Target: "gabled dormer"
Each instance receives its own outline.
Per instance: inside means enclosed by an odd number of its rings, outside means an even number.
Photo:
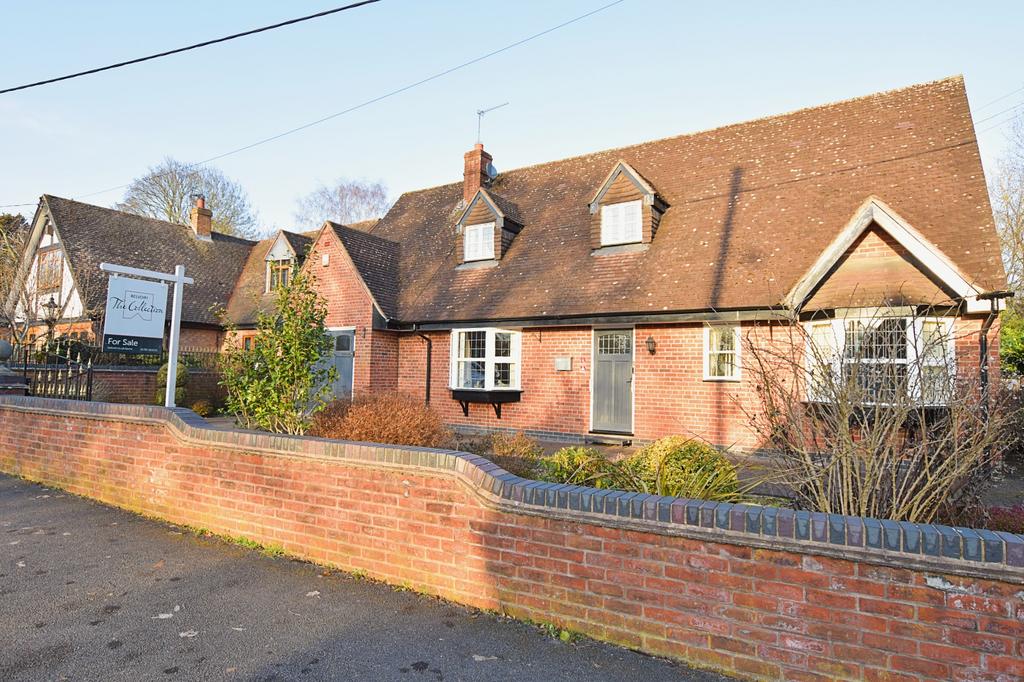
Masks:
[[[481,187],[469,201],[456,224],[456,250],[460,257],[460,263],[489,262],[498,262],[506,253],[514,238],[522,229],[522,220],[515,204]]]
[[[296,269],[302,264],[311,240],[307,237],[282,230],[278,232],[277,236],[267,252],[264,260],[266,264],[265,279],[265,293],[269,293],[287,285]]]
[[[593,197],[589,205],[592,216],[591,231],[591,245],[593,250],[636,244],[647,244],[653,240],[662,214],[667,208],[667,204],[658,195],[653,186],[625,161],[620,160],[611,171]]]

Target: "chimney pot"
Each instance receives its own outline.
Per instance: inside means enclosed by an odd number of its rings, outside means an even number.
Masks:
[[[464,201],[468,204],[483,185],[484,187],[488,181],[487,168],[494,158],[485,151],[482,143],[476,143],[473,149],[464,155]]]
[[[205,208],[205,197],[201,195],[196,195],[195,204],[191,211],[190,217],[191,226],[197,239],[205,241],[212,241],[212,210]]]

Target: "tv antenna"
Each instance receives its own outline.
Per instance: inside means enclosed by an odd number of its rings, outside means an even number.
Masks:
[[[509,101],[486,109],[481,109],[476,111],[478,118],[478,128],[477,143],[481,143],[481,130],[482,120],[485,114],[508,105]]]

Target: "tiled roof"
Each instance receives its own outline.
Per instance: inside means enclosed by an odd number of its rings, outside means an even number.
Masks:
[[[99,265],[105,262],[171,273],[177,265],[185,265],[187,275],[195,280],[195,284],[185,287],[181,320],[186,322],[214,324],[218,322],[214,309],[228,300],[255,242],[213,232],[212,241],[197,240],[189,227],[44,194],[43,200],[62,240],[68,259],[89,309],[102,311],[106,295],[107,275],[99,270]]]
[[[266,292],[266,255],[278,239],[278,233],[257,242],[251,250],[238,278],[237,283],[226,305],[227,316],[234,324],[243,326],[255,324],[258,313],[270,311],[273,307],[276,299],[275,292]],[[282,230],[280,231],[296,253],[299,264],[303,263],[317,232],[298,234]]]
[[[349,255],[384,315],[389,318],[394,318],[397,312],[398,276],[399,249],[397,244],[349,226],[328,222]]]
[[[304,259],[313,241],[313,237],[303,234],[299,234],[282,230],[281,232],[293,250],[300,262]]]
[[[395,316],[404,322],[534,318],[558,316],[758,308],[777,305],[871,195],[881,198],[950,257],[980,286],[990,290],[1006,284],[963,80],[958,77],[697,133],[674,137],[503,172],[488,191],[515,206],[524,228],[495,267],[459,270],[454,227],[460,213],[462,182],[404,194],[370,233],[393,243],[399,267],[359,269],[379,300],[393,299]],[[669,204],[648,249],[605,256],[591,256],[589,201],[619,159],[636,169]]]

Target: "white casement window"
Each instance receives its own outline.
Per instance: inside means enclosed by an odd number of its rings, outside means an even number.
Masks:
[[[486,390],[518,390],[520,386],[520,358],[521,332],[499,329],[477,329],[453,330],[451,341],[451,387],[455,389]]]
[[[738,381],[740,377],[740,361],[741,349],[740,326],[713,325],[704,327],[704,362],[704,380],[709,381]]]
[[[606,246],[641,242],[643,238],[642,225],[643,212],[641,199],[601,206],[601,246]]]
[[[926,405],[945,405],[948,401],[955,372],[955,350],[952,332],[952,320],[946,318],[873,317],[869,318],[848,318],[808,323],[807,371],[809,400],[824,401],[851,382],[864,394],[866,404],[878,405],[893,404],[899,397],[907,396]]]
[[[463,260],[467,262],[472,261],[494,259],[494,230],[495,224],[492,222],[483,224],[469,225],[465,227],[463,238],[464,252]]]

